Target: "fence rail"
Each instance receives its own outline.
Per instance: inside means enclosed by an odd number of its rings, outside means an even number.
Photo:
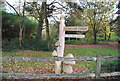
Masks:
[[[91,78],[95,78],[96,74],[95,76],[95,73],[78,73],[64,74],[31,74],[17,73],[4,73],[0,74],[1,75],[3,76],[1,77],[7,78],[11,78],[24,79],[22,78],[27,79],[32,79],[45,78],[84,78],[88,77]],[[107,77],[116,76],[120,76],[120,72],[114,72],[110,73],[102,73],[101,72],[100,77]]]
[[[76,57],[72,58],[60,57],[52,57],[44,58],[40,58],[26,57],[0,57],[0,60],[4,60],[13,61],[19,60],[17,61],[71,61],[69,60],[73,61],[71,60],[80,61],[95,61],[98,59],[95,57]],[[116,56],[110,56],[102,57],[101,60],[120,60],[120,55]]]
[[[101,53],[100,55],[99,53],[97,57],[77,57],[71,58],[61,57],[57,57],[41,58],[25,57],[0,57],[0,60],[9,61],[69,61],[67,60],[71,61],[69,60],[82,61],[96,61],[96,68],[97,66],[96,71],[96,73],[85,73],[87,72],[82,73],[78,73],[62,74],[32,74],[16,73],[0,73],[1,76],[2,74],[2,77],[7,78],[17,78],[22,79],[20,78],[24,79],[22,78],[26,79],[30,79],[45,78],[79,78],[90,77],[94,78],[94,77],[98,79],[98,78],[102,77],[115,76],[120,76],[120,72],[104,73],[100,73],[101,67],[101,60],[120,60],[120,55],[116,56],[109,56],[101,57]]]

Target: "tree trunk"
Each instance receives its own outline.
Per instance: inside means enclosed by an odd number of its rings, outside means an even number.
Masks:
[[[93,37],[94,35],[94,42],[96,45],[97,41],[97,34],[95,26],[95,23],[93,29],[93,35],[94,33]]]
[[[42,34],[43,22],[43,17],[41,15],[38,22],[37,34],[36,38],[39,40],[42,40]]]
[[[95,32],[94,34],[94,42],[96,45],[97,41],[97,36]]]
[[[94,38],[94,42],[96,45],[97,41],[97,36],[96,23],[96,19],[95,21],[96,17],[96,13],[95,6],[94,7],[94,21],[93,28]]]
[[[42,6],[41,11],[39,14],[38,26],[37,31],[36,39],[38,40],[42,40],[42,35],[43,23],[44,17],[43,16],[44,12],[43,14],[44,10],[44,4],[43,3],[45,2],[42,2]]]
[[[46,29],[46,36],[47,34],[46,39],[48,43],[48,49],[50,46],[50,39],[49,28],[49,24],[47,16],[48,13],[47,12],[46,5],[47,7],[46,2],[44,2],[44,11],[45,17]]]
[[[14,10],[18,16],[23,20],[19,22],[21,23],[20,24],[19,29],[20,27],[19,34],[19,44],[20,48],[22,48],[23,42],[23,36],[24,24],[24,15],[25,9],[24,11],[25,5],[26,0],[25,2],[24,0],[23,13],[22,11],[23,16],[21,18],[20,13],[20,4],[19,7],[19,14],[18,12],[12,5],[7,2],[6,2],[13,10],[14,8]],[[19,0],[19,4],[20,2],[20,0]]]
[[[24,32],[23,32],[25,28],[24,27],[24,20],[25,12],[24,7],[25,9],[25,3],[27,2],[24,2],[22,14],[22,18],[21,16],[22,20],[20,24],[20,29],[19,36],[19,40],[20,44],[19,42],[20,48],[22,48],[23,42],[23,40]],[[19,13],[20,13],[20,12],[19,11]]]
[[[111,38],[111,33],[109,33],[108,40],[109,42]]]
[[[104,39],[105,41],[107,39],[106,28],[105,26],[105,28]]]
[[[49,23],[47,17],[46,20],[46,32],[48,45],[48,49],[50,46],[50,42],[51,42],[50,38],[49,29]]]
[[[22,48],[23,42],[23,27],[24,26],[20,25],[20,29],[19,36],[19,44],[20,48]]]

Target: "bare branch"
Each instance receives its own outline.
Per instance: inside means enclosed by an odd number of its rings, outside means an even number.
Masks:
[[[20,16],[16,9],[9,3],[6,1],[7,4],[12,8],[13,8],[17,15]]]
[[[53,17],[55,16],[51,16],[57,23],[58,21]]]
[[[56,3],[63,7],[63,8],[67,8],[58,2],[54,2],[51,4]]]

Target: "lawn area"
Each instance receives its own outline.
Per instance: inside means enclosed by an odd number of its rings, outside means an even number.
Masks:
[[[118,49],[108,48],[99,47],[99,48],[92,47],[88,47],[80,48],[77,47],[73,48],[65,48],[65,55],[69,53],[72,53],[75,57],[82,56],[91,56],[96,57],[97,53],[101,53],[103,57],[104,56],[107,56],[118,55]],[[46,51],[39,51],[25,50],[17,50],[19,51],[9,52],[3,52],[2,55],[4,57],[52,57],[52,52]]]
[[[7,52],[3,52],[2,55],[4,57],[52,57],[52,52],[46,51],[39,51],[25,50],[17,50],[19,51]]]
[[[40,61],[3,61],[3,67],[5,72],[11,72],[26,73],[38,74],[47,73],[54,73],[54,62],[42,61],[38,62]],[[77,47],[73,48],[66,48],[65,51],[65,55],[69,53],[72,53],[75,57],[84,56],[91,56],[96,57],[96,56],[98,52],[102,53],[102,56],[111,56],[118,55],[118,51],[117,49],[109,48],[97,47],[99,48],[92,47],[88,47],[80,48]],[[3,52],[2,55],[4,57],[52,57],[52,52],[44,51],[40,51],[24,50],[17,50],[19,51],[9,52]],[[76,61],[76,64],[73,66],[74,72],[79,72],[93,68],[95,68],[95,63],[97,62],[93,61]],[[103,64],[107,62],[106,61],[102,61]],[[94,72],[94,69],[93,70]]]
[[[97,54],[100,53],[103,55],[101,56],[107,56],[118,55],[118,50],[116,49],[111,48],[97,47],[98,48],[94,47],[83,47],[85,48],[81,47],[83,48],[66,48],[65,50],[65,54],[70,53],[71,53],[75,56],[77,57],[80,56],[91,56],[96,57]]]

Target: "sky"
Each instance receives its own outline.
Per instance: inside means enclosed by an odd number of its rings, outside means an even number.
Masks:
[[[10,3],[11,5],[17,4],[15,2],[19,0],[5,0]],[[6,7],[8,9],[8,12],[14,12],[14,10],[12,8],[10,9],[10,7],[9,6]],[[79,3],[79,0],[62,0],[64,3],[65,1],[70,1],[71,2],[72,1],[73,2],[73,1]],[[119,0],[104,0],[104,1],[111,1],[112,2],[112,1],[116,1],[116,5],[118,3]],[[115,13],[117,10],[114,5],[114,7],[113,13]],[[103,1],[103,0],[88,0],[88,1]],[[116,13],[113,19],[115,19],[117,17],[117,14]],[[33,1],[33,0],[26,0],[26,1]],[[47,1],[50,1],[50,2],[54,0],[47,0]],[[80,1],[85,1],[85,0],[80,0]],[[45,1],[45,0],[41,0],[41,1]],[[24,1],[24,0],[21,0],[21,1]],[[34,1],[37,1],[37,0]],[[59,1],[57,0],[57,1]],[[48,2],[48,3],[50,3]]]
[[[15,0],[5,0],[11,4],[14,4]]]

